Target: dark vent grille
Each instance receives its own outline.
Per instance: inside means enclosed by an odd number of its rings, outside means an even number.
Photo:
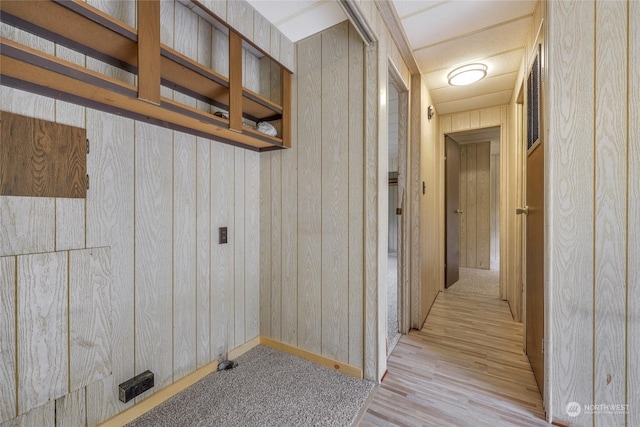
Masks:
[[[528,79],[527,88],[528,93],[527,110],[527,148],[530,149],[536,142],[539,138],[540,132],[540,45],[539,47]]]

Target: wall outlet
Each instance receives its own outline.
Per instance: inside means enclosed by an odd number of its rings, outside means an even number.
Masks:
[[[219,244],[224,244],[228,243],[227,227],[220,227],[219,230]]]
[[[124,403],[125,403],[148,390],[154,386],[154,374],[148,370],[124,382],[119,385],[119,400]]]

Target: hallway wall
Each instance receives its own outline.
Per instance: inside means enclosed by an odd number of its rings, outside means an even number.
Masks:
[[[547,410],[552,420],[577,426],[606,425],[640,425],[640,261],[640,131],[637,119],[640,115],[640,3],[636,1],[572,2],[548,1],[546,18],[547,62],[546,104],[547,138],[546,170],[547,240],[546,266],[547,301],[545,361],[547,365]],[[611,414],[601,410],[591,414],[585,405],[628,405],[628,415],[621,411]],[[580,416],[572,417],[567,414],[567,402],[583,404]]]

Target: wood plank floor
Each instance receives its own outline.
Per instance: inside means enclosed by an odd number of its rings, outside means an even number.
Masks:
[[[480,296],[440,293],[421,331],[414,331],[402,337],[389,359],[387,375],[375,394],[360,422],[359,426],[541,426],[546,425],[541,398],[527,358],[522,351],[522,325],[513,321],[507,302]]]

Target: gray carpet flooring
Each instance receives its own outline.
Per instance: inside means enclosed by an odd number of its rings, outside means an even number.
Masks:
[[[446,292],[466,294],[479,295],[495,298],[499,298],[499,270],[490,270],[466,268],[460,268],[459,280],[447,289]]]
[[[258,346],[236,359],[238,366],[231,370],[215,372],[130,423],[130,427],[152,426],[156,427],[205,426],[261,427],[268,426],[351,426],[375,385],[371,382],[350,377],[294,356],[263,346]]]

